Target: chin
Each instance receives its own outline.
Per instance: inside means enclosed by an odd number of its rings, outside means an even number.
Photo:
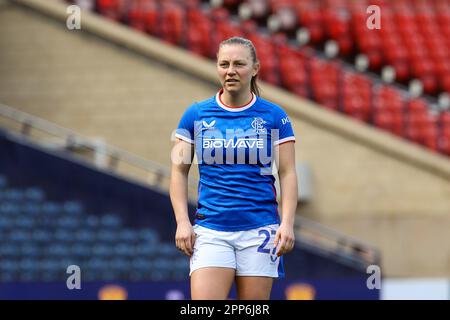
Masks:
[[[224,88],[224,91],[227,91],[229,94],[234,95],[239,93],[240,91],[240,89],[238,88]]]
[[[241,86],[239,85],[232,86],[226,85],[224,86],[224,90],[225,90],[231,93],[231,92],[235,93],[240,91],[241,90]]]

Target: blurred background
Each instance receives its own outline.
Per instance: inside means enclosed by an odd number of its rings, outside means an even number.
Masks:
[[[174,131],[184,110],[191,104],[213,96],[220,88],[215,69],[215,57],[219,42],[235,35],[253,40],[262,66],[259,77],[263,97],[281,105],[289,115],[297,138],[296,147],[299,188],[295,250],[285,257],[286,279],[275,281],[271,299],[450,299],[450,0],[277,0],[77,0],[0,0],[0,299],[189,299],[189,260],[174,247],[175,222],[168,194],[170,155]],[[80,266],[82,290],[69,290],[66,284],[70,264]],[[193,165],[190,177],[190,211],[195,212],[198,171]]]

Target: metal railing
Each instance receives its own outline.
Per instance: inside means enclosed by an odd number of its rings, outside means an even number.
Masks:
[[[166,191],[168,190],[170,178],[170,169],[166,166],[142,157],[112,145],[107,144],[96,138],[88,138],[70,129],[62,127],[54,123],[16,109],[4,104],[0,103],[0,117],[18,125],[17,127],[7,125],[8,129],[15,131],[37,143],[42,146],[52,149],[58,149],[69,153],[74,156],[88,161],[99,169],[104,170],[125,176],[144,183],[156,188]],[[191,200],[196,200],[197,182],[195,179],[189,178],[188,185],[188,193]]]
[[[295,222],[296,226],[296,236],[297,244],[302,248],[310,249],[317,253],[334,259],[354,268],[365,271],[368,265],[380,265],[381,261],[381,255],[379,249],[360,240],[356,239],[332,229],[312,220],[302,217],[297,217]]]

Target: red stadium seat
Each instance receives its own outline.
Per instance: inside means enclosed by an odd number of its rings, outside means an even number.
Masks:
[[[419,78],[422,82],[424,90],[425,93],[431,95],[435,94],[438,90],[438,82],[436,77],[432,74],[428,74]]]
[[[384,62],[383,57],[380,51],[379,50],[375,50],[367,53],[367,55],[369,62],[369,68],[374,71],[376,71],[380,69]]]
[[[138,30],[154,35],[159,35],[160,30],[159,27],[159,9],[157,3],[153,0],[135,0],[130,3],[128,9],[127,16],[127,20],[130,26]]]
[[[446,74],[442,76],[441,77],[441,82],[442,90],[446,92],[450,93],[450,74]]]
[[[371,86],[372,84],[370,79],[362,75],[349,71],[344,71],[342,88],[343,106],[342,111],[357,119],[367,122],[369,121],[371,114]]]
[[[447,155],[450,155],[450,132],[443,134],[438,138],[438,147],[439,151]]]
[[[400,82],[406,82],[407,78],[408,80],[410,76],[409,70],[409,66],[406,62],[402,61],[397,61],[391,66],[394,68],[396,76],[396,80]]]
[[[398,113],[392,112],[388,110],[380,110],[375,113],[373,118],[374,120],[374,124],[378,127],[386,130],[396,135],[400,136],[404,136],[404,122],[402,113]]]
[[[121,20],[123,17],[125,6],[124,0],[98,0],[97,3],[97,8],[100,13],[104,16],[110,19],[117,21]]]
[[[210,36],[210,32],[213,28],[212,24],[209,19],[198,10],[196,9],[190,9],[187,14],[187,34],[186,45],[191,51],[199,55],[206,57],[210,56],[211,41]]]
[[[438,151],[439,147],[438,146],[438,131],[436,127],[434,126],[429,126],[427,127],[422,129],[422,143],[428,148],[434,151]]]
[[[381,41],[379,37],[375,36],[371,36],[371,34],[367,32],[365,32],[361,37],[358,42],[359,42],[359,48],[362,52],[366,52],[376,51],[380,50],[381,46]]]
[[[295,93],[305,97],[307,96],[307,87],[306,89],[307,78],[304,58],[296,51],[288,45],[281,45],[278,49],[278,56],[284,58],[279,60],[280,62],[280,74],[281,78],[280,80],[282,85]]]
[[[324,37],[324,32],[323,27],[317,24],[314,24],[307,27],[310,33],[311,42],[314,43],[319,43],[323,41]]]
[[[406,105],[408,114],[422,114],[426,113],[428,109],[426,101],[425,101],[422,99],[412,99],[414,100],[410,100]]]
[[[353,50],[353,43],[352,39],[348,36],[345,36],[345,35],[338,38],[337,41],[339,49],[339,54],[342,56],[347,56],[351,54]]]
[[[166,3],[162,6],[161,27],[161,35],[162,39],[170,43],[175,44],[179,44],[183,43],[185,32],[185,25],[186,21],[185,12],[181,6],[177,4],[168,2],[170,3]]]
[[[350,26],[349,19],[349,15],[344,11],[338,11],[333,14],[327,15],[325,22],[327,30],[328,35],[333,39],[337,39],[349,33]]]
[[[446,128],[450,129],[450,111],[442,111],[440,115],[440,121],[442,128]]]
[[[395,71],[395,80],[407,85],[411,79],[418,79],[422,82],[425,94],[438,96],[442,91],[450,92],[450,14],[448,5],[440,1],[401,0],[393,1],[381,0],[369,2],[382,6],[382,30],[369,30],[366,25],[368,1],[330,0],[266,0],[262,1],[224,0],[221,6],[213,8],[203,5],[201,0],[129,0],[97,0],[97,11],[111,19],[126,21],[131,27],[157,36],[170,43],[187,47],[192,52],[215,60],[217,45],[225,39],[236,35],[248,37],[255,44],[261,64],[259,76],[263,80],[275,85],[280,85],[294,93],[306,97],[312,98],[327,108],[340,111],[356,119],[372,123],[378,127],[426,146],[432,150],[450,154],[450,115],[444,111],[437,122],[429,112],[429,102],[424,99],[413,99],[406,102],[406,92],[387,85],[378,84],[368,77],[346,70],[338,59],[331,61],[320,58],[311,47],[322,48],[327,40],[334,39],[337,43],[340,56],[349,59],[360,53],[367,55],[370,71],[380,72],[384,66],[390,65]],[[309,44],[300,51],[288,45],[288,38],[300,27],[309,30]],[[270,14],[278,15],[282,23],[280,30],[268,36],[260,32],[259,27],[265,25]],[[252,17],[239,22],[231,18],[244,1],[252,8]]]

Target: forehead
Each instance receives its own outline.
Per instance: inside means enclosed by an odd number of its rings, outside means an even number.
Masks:
[[[251,60],[251,54],[250,49],[246,46],[239,44],[227,44],[222,46],[221,46],[218,53],[218,60]]]

